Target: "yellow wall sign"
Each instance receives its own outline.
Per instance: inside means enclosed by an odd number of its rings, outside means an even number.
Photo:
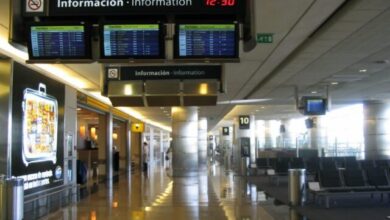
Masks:
[[[132,123],[131,126],[131,132],[140,133],[144,132],[144,123]]]

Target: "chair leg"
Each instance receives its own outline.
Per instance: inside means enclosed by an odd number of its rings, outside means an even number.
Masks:
[[[325,204],[326,208],[329,208],[330,206],[330,201],[329,196],[326,196],[325,199]]]

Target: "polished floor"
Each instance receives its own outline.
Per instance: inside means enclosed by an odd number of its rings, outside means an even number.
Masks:
[[[158,167],[150,169],[148,173],[135,173],[129,176],[120,176],[119,181],[111,187],[100,185],[98,191],[89,195],[78,203],[64,208],[44,218],[48,220],[55,219],[105,220],[107,219],[158,220],[170,219],[175,220],[201,220],[205,219],[220,220],[252,220],[256,219],[267,220],[301,219],[285,205],[280,205],[273,199],[268,197],[254,185],[250,185],[245,179],[226,171],[221,167],[214,165],[204,172],[200,173],[198,177],[182,178],[171,178],[168,170]]]

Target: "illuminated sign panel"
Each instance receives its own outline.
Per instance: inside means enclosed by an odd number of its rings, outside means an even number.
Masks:
[[[243,0],[201,0],[203,1],[195,0],[57,0],[52,2],[51,1],[49,13],[50,16],[74,16],[75,14],[79,15],[121,15],[144,14],[167,14],[165,13],[174,14],[239,14],[244,7],[245,1]]]
[[[102,47],[102,58],[164,58],[164,40],[160,26],[157,24],[105,24],[102,28]]]
[[[29,25],[28,44],[29,60],[35,60],[46,59],[50,60],[57,59],[91,59],[91,55],[90,36],[89,29],[86,25],[80,24],[74,24],[66,25],[50,23],[33,23]]]
[[[175,57],[178,58],[238,58],[238,32],[236,24],[176,24],[175,51]]]

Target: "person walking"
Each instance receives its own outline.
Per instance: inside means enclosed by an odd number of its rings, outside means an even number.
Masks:
[[[169,169],[171,167],[172,161],[172,143],[170,143],[170,145],[166,152],[166,157],[165,155],[166,163],[166,169]]]
[[[145,142],[143,144],[142,154],[143,162],[143,169],[141,169],[145,172],[147,172],[148,166],[148,155],[149,153],[148,144],[149,143]]]

